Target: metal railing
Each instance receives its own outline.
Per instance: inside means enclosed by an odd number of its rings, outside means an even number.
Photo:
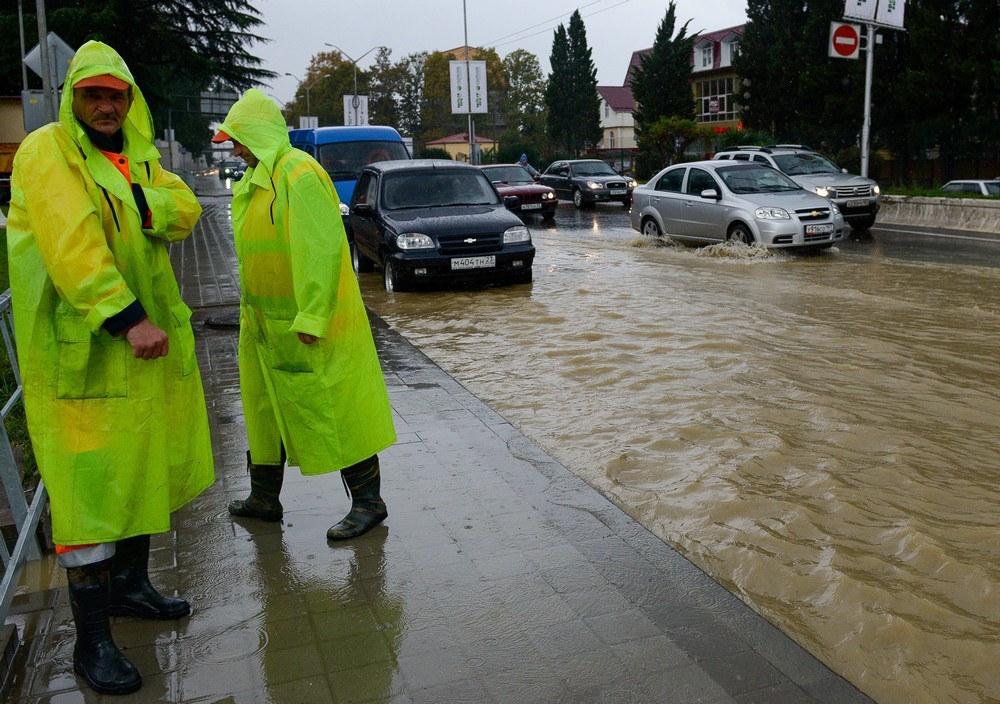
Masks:
[[[37,528],[47,500],[47,492],[40,480],[30,506],[27,502],[20,470],[16,462],[6,426],[6,420],[19,403],[23,404],[22,386],[16,351],[10,293],[9,289],[0,295],[0,329],[15,383],[15,388],[3,403],[0,421],[0,476],[17,533],[17,538],[14,549],[10,552],[4,539],[0,539],[0,554],[4,567],[3,578],[0,584],[0,627],[5,623],[24,563],[28,560],[36,560],[42,558],[42,551],[37,536]]]

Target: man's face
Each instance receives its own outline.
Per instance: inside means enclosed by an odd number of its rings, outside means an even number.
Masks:
[[[234,139],[233,142],[233,152],[234,156],[242,158],[246,162],[249,167],[256,167],[259,163],[259,159],[244,145]]]
[[[74,115],[82,122],[96,131],[110,137],[120,130],[132,102],[128,91],[96,87],[87,87],[79,89],[74,89],[73,108]]]

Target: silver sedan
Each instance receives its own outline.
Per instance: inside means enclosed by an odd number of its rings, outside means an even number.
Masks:
[[[652,238],[667,235],[677,241],[696,244],[710,244],[728,240],[771,248],[824,249],[843,239],[845,226],[841,213],[834,203],[803,188],[782,173],[766,165],[725,161],[701,161],[675,165],[662,170],[647,183],[634,189],[630,215],[632,228]]]

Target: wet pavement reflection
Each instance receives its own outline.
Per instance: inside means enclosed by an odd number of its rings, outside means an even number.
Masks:
[[[367,305],[548,452],[869,693],[883,702],[996,702],[1000,677],[994,664],[1000,652],[1000,563],[997,417],[1000,413],[1000,270],[997,238],[974,235],[928,242],[918,235],[876,231],[815,256],[662,246],[633,232],[621,206],[603,205],[582,213],[563,203],[553,223],[529,222],[538,252],[532,286],[387,295],[377,274],[360,277]]]

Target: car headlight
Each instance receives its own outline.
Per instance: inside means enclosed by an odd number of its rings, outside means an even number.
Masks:
[[[815,187],[815,192],[820,196],[825,198],[829,197],[829,189],[826,187]]]
[[[877,184],[873,186],[872,191],[874,195],[880,195],[880,188]]]
[[[341,215],[345,217],[349,215],[349,206],[342,202],[339,205]]]
[[[755,218],[765,220],[782,219],[790,219],[789,213],[782,208],[768,207],[757,208],[755,212]]]
[[[838,214],[841,212],[837,204],[831,201],[830,206],[831,206],[831,210],[834,215]]]
[[[543,194],[543,199],[547,199],[552,200],[550,199],[555,199],[555,195],[554,192],[548,192]]]
[[[596,189],[600,189],[604,187],[604,185],[600,183],[593,181],[588,181],[587,184],[588,188],[596,190]]]
[[[423,234],[408,233],[404,233],[396,236],[396,243],[399,248],[403,250],[431,249],[435,246],[432,239],[428,236]]]
[[[530,234],[526,226],[516,226],[507,229],[504,233],[503,238],[504,244],[530,242]]]
[[[637,181],[633,179],[629,179],[628,184],[628,188],[633,188],[637,187]]]

